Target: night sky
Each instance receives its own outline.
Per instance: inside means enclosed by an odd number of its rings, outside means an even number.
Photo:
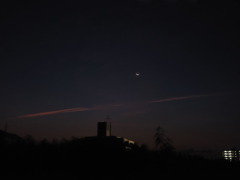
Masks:
[[[92,136],[96,135],[96,126],[98,121],[105,121],[108,115],[112,121],[112,134],[134,140],[140,144],[146,144],[150,147],[154,147],[153,136],[156,128],[160,126],[165,129],[166,133],[172,140],[174,146],[178,149],[220,149],[236,147],[240,147],[240,97],[239,93],[240,87],[240,52],[239,3],[235,1],[203,1],[192,0],[187,1],[167,0],[163,1],[139,0],[133,0],[99,1],[90,0],[86,1],[55,1],[14,2],[0,3],[0,83],[0,130],[7,124],[9,132],[15,133],[23,137],[29,133],[37,139],[60,139],[64,138]]]

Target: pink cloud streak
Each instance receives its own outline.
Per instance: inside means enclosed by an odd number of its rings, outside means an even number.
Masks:
[[[43,116],[56,114],[63,113],[77,112],[86,111],[96,110],[99,108],[94,107],[96,108],[89,108],[81,107],[77,107],[79,108],[75,108],[65,109],[53,111],[44,112],[29,114],[22,115],[17,117],[20,118],[27,118],[34,117]]]
[[[149,101],[146,103],[160,103],[165,102],[176,101],[183,100],[192,99],[204,97],[213,96],[218,95],[216,94],[206,94],[204,95],[199,95],[185,96],[177,97],[167,98],[155,100]]]
[[[88,111],[101,110],[112,108],[116,108],[124,106],[133,106],[137,104],[135,103],[131,103],[129,104],[117,104],[105,105],[93,107],[88,108],[84,107],[80,107],[74,108],[64,109],[52,111],[42,112],[30,114],[21,115],[16,118],[27,118],[43,116],[50,115],[58,114],[63,113],[80,112]],[[191,99],[206,97],[211,96],[220,95],[218,94],[206,94],[204,95],[199,95],[185,96],[168,98],[153,100],[145,102],[142,104],[151,103],[159,103],[175,101]]]

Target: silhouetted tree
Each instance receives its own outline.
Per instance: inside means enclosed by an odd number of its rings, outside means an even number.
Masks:
[[[33,136],[28,134],[29,135],[24,136],[26,137],[24,138],[26,143],[29,144],[35,144],[36,141],[35,140]]]
[[[145,151],[145,152],[149,151],[149,149],[147,145],[146,144],[142,144],[139,148],[141,151]]]
[[[163,150],[161,151],[165,150],[163,151],[167,150],[169,151],[174,149],[171,143],[171,142],[170,138],[166,136],[164,129],[159,126],[158,126],[154,135],[154,138],[157,151],[158,150]]]

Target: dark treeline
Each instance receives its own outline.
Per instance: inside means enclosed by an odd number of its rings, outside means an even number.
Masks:
[[[134,146],[131,150],[127,150],[101,146],[99,144],[93,146],[83,139],[73,138],[70,140],[55,141],[49,142],[45,140],[37,142],[29,136],[24,139],[19,139],[14,142],[7,142],[1,137],[1,146],[0,150],[2,167],[0,177],[2,179],[9,179],[17,177],[23,177],[26,179],[48,179],[52,178],[57,179],[80,179],[84,178],[93,179],[103,178],[108,179],[152,179],[171,178],[175,177],[182,178],[210,177],[235,176],[239,173],[240,167],[239,162],[228,162],[224,160],[211,160],[200,157],[182,155],[172,150],[161,150],[157,151],[149,150],[144,146]]]

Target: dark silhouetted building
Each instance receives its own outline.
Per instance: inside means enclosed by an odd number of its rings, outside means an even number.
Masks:
[[[97,133],[98,137],[102,137],[111,136],[111,123],[109,122],[98,122],[98,126]]]
[[[116,136],[112,136],[111,133],[111,123],[109,122],[98,122],[97,127],[97,136],[89,137],[85,137],[84,140],[86,145],[90,148],[94,149],[113,150],[121,150],[125,151],[132,150],[135,145],[135,142],[126,138],[124,138]]]

